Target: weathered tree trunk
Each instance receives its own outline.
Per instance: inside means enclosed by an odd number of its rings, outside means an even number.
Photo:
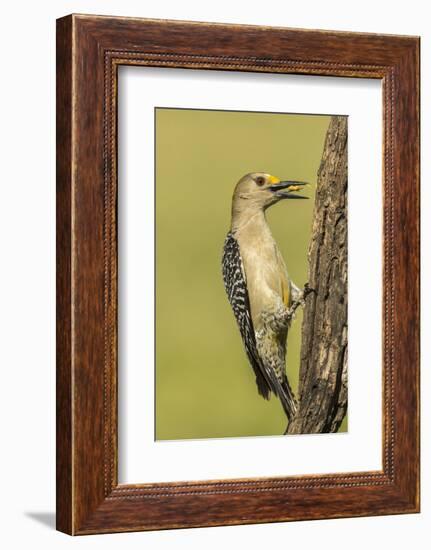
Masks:
[[[302,328],[302,337],[299,382],[299,401],[297,414],[288,427],[287,434],[310,433],[325,433],[337,431],[345,415],[347,407],[347,117],[339,117],[333,116],[330,122],[326,137],[321,164],[319,169],[314,210],[312,232],[308,255],[309,263],[309,286],[316,291],[306,296]]]

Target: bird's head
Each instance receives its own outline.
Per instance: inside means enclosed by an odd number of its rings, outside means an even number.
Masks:
[[[266,173],[260,172],[254,172],[246,175],[240,179],[235,188],[233,196],[233,206],[241,209],[258,209],[265,210],[265,209],[281,200],[288,199],[304,199],[309,198],[302,195],[297,195],[296,192],[300,191],[308,183],[297,181],[283,181],[276,177]]]

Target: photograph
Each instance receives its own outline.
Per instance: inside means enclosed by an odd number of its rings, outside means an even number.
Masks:
[[[279,2],[175,0],[58,0],[54,2],[6,2],[2,5],[3,77],[0,93],[2,141],[1,260],[2,395],[0,539],[5,550],[185,550],[264,550],[270,546],[318,550],[364,550],[383,546],[391,550],[423,550],[430,547],[431,503],[431,400],[425,394],[431,383],[431,284],[431,214],[431,165],[425,152],[431,150],[430,3],[417,0]]]
[[[347,116],[316,114],[237,111],[155,107],[155,320],[156,334],[155,371],[155,440],[169,440],[264,436],[347,431]]]

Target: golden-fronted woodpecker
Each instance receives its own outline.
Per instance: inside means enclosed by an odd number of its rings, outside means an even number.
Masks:
[[[296,411],[295,397],[287,379],[285,362],[287,333],[296,308],[303,302],[304,292],[294,285],[289,277],[284,260],[273,237],[265,217],[265,210],[282,199],[301,199],[308,198],[293,193],[302,189],[306,183],[294,181],[282,181],[278,178],[265,173],[250,173],[241,178],[234,189],[232,205],[231,227],[224,244],[222,266],[224,285],[239,328],[248,359],[254,371],[259,394],[268,400],[272,391],[278,397],[289,420],[293,417]]]

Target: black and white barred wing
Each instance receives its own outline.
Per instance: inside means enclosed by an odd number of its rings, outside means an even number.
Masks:
[[[245,348],[247,356],[254,371],[259,392],[265,399],[269,398],[271,385],[269,384],[268,375],[262,363],[257,350],[255,334],[250,311],[250,306],[245,273],[243,267],[238,242],[229,231],[224,244],[222,263],[223,280],[227,295],[237,322]]]

